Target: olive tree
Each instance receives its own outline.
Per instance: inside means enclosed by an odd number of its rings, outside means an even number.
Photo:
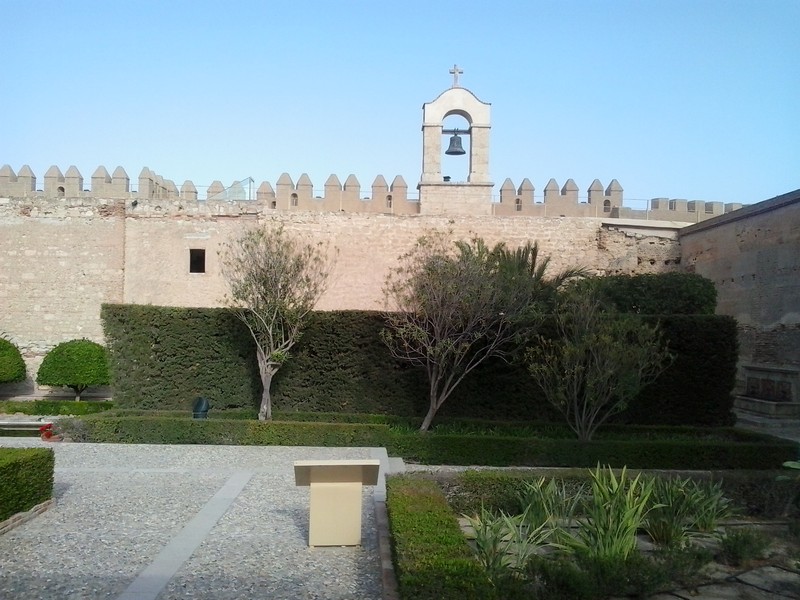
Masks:
[[[661,338],[659,328],[646,325],[636,315],[622,314],[604,305],[593,292],[577,289],[565,295],[559,303],[554,317],[556,334],[553,339],[537,336],[537,344],[528,350],[527,356],[530,372],[546,398],[565,418],[569,426],[581,441],[589,441],[597,429],[611,416],[625,409],[644,387],[653,381],[671,362],[672,358]]]
[[[254,228],[244,232],[240,237],[226,244],[220,254],[222,272],[229,286],[229,294],[226,298],[227,303],[248,329],[255,343],[258,366],[263,388],[258,418],[269,421],[272,417],[270,389],[273,376],[289,358],[291,349],[300,337],[306,318],[326,289],[330,268],[326,247],[322,244],[310,244],[289,235],[282,226],[275,228]]]
[[[428,379],[428,410],[420,427],[420,431],[427,431],[438,411],[455,389],[470,372],[490,357],[506,358],[516,342],[533,332],[540,322],[542,290],[556,288],[564,281],[576,275],[578,270],[566,271],[550,279],[544,277],[547,261],[537,265],[538,246],[529,243],[527,252],[509,251],[502,243],[490,249],[481,238],[451,243],[446,234],[434,232],[421,237],[411,251],[400,257],[400,265],[388,275],[384,289],[387,302],[387,326],[380,334],[394,356],[424,368]]]
[[[75,339],[59,344],[46,354],[38,371],[36,379],[38,384],[50,386],[65,386],[71,388],[76,394],[75,400],[79,401],[83,392],[90,386],[108,385],[110,380],[107,351],[102,345],[87,339]]]

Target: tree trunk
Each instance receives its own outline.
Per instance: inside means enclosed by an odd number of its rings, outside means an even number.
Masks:
[[[267,369],[261,373],[261,377],[263,389],[262,394],[260,407],[258,415],[258,419],[262,421],[268,420],[272,420],[272,414],[270,390],[272,377],[274,373],[269,369]]]
[[[429,428],[436,413],[435,404],[432,402],[420,428],[420,432],[427,432]]]
[[[262,348],[257,345],[257,358],[262,385],[263,389],[261,402],[258,417],[260,421],[272,420],[272,415],[270,389],[272,379],[277,369],[273,365],[268,362],[267,357]]]

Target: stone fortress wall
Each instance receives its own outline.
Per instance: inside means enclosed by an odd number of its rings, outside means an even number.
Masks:
[[[290,233],[327,244],[334,264],[330,287],[318,306],[321,310],[348,309],[381,310],[384,306],[382,288],[387,273],[422,234],[432,230],[446,231],[456,240],[480,235],[490,244],[503,241],[513,247],[531,240],[538,241],[545,255],[551,255],[553,270],[580,265],[599,273],[661,272],[680,268],[679,224],[621,218],[510,216],[457,216],[303,209],[303,205],[273,208],[271,196],[245,200],[228,199],[216,191],[203,200],[176,192],[172,184],[148,171],[134,193],[119,167],[109,183],[104,175],[93,178],[91,190],[84,192],[82,182],[55,179],[42,193],[23,180],[24,189],[0,187],[0,330],[23,350],[30,375],[35,375],[44,353],[59,342],[80,337],[103,341],[100,304],[117,302],[180,306],[220,306],[226,290],[218,265],[218,251],[248,227],[283,225]],[[43,393],[30,381],[5,392],[24,395]],[[190,272],[191,252],[202,251],[204,262],[202,272]],[[18,180],[0,184],[20,185]]]
[[[375,176],[368,193],[353,174],[349,175],[342,184],[337,175],[330,175],[321,190],[316,188],[307,174],[302,174],[295,183],[288,173],[283,173],[273,185],[263,180],[256,189],[254,183],[236,181],[226,187],[220,180],[213,181],[202,195],[192,181],[186,179],[179,189],[173,180],[166,179],[144,166],[134,187],[125,169],[118,166],[110,176],[105,166],[98,166],[88,182],[73,164],[64,173],[56,166],[51,166],[45,174],[42,185],[37,186],[37,178],[29,166],[23,165],[17,173],[7,164],[0,168],[0,197],[89,198],[122,199],[139,202],[143,200],[181,200],[196,202],[232,202],[255,201],[269,209],[276,210],[411,215],[420,214],[420,202],[414,194],[409,195],[408,185],[400,174],[389,185],[383,175]],[[499,196],[490,204],[490,214],[498,216],[543,217],[587,217],[656,220],[695,223],[742,208],[740,203],[705,202],[698,200],[652,198],[644,210],[624,206],[623,188],[615,178],[605,188],[597,178],[589,185],[584,196],[573,179],[568,179],[561,188],[552,177],[539,195],[530,180],[525,178],[518,187],[507,177],[499,190]],[[462,182],[438,183],[444,192],[450,187],[455,195],[463,193]]]
[[[734,316],[739,324],[739,362],[737,407],[742,415],[800,420],[800,189],[747,207],[709,222],[692,225],[681,230],[680,236],[684,269],[702,275],[714,281],[718,294],[717,312]]]

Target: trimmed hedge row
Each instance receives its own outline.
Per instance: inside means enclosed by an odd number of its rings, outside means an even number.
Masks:
[[[260,397],[260,381],[249,334],[235,317],[223,309],[183,309],[146,306],[104,305],[101,313],[111,355],[112,383],[115,401],[124,408],[189,410],[196,395],[208,397],[213,408],[256,408]],[[273,407],[275,411],[374,413],[410,417],[422,415],[427,407],[427,384],[423,370],[394,359],[378,336],[385,323],[381,313],[364,311],[314,312],[288,363],[277,372],[272,387]],[[617,418],[622,422],[648,424],[728,425],[732,423],[732,398],[737,354],[736,325],[731,317],[674,315],[642,318],[660,322],[676,361]],[[562,419],[544,399],[524,366],[496,360],[487,362],[468,376],[443,406],[437,419],[448,416],[515,420]]]
[[[260,383],[253,345],[248,331],[232,312],[219,308],[193,309],[132,305],[104,304],[101,309],[104,333],[110,355],[109,365],[114,400],[119,407],[156,409],[181,408],[190,409],[195,396],[209,397],[218,408],[255,407],[260,393]]]
[[[587,443],[571,438],[525,437],[498,435],[419,433],[408,428],[375,423],[267,422],[233,419],[194,420],[186,417],[123,416],[99,415],[59,422],[60,429],[75,441],[139,443],[386,447],[389,454],[424,464],[507,466],[557,466],[592,467],[599,463],[620,467],[663,469],[773,469],[796,457],[798,447],[793,442],[728,430],[719,430],[709,439],[678,435],[673,439],[639,437],[635,439],[598,439]]]
[[[462,600],[466,598],[479,600],[496,598],[495,591],[484,569],[476,560],[460,528],[456,517],[435,482],[419,478],[404,476],[396,476],[388,478],[386,503],[390,529],[394,550],[393,555],[400,596],[407,599],[422,600]]]
[[[519,505],[518,494],[524,489],[524,483],[544,477],[561,479],[576,488],[582,483],[588,483],[590,479],[587,469],[550,469],[541,471],[469,471],[447,476],[431,475],[442,487],[450,505],[456,513],[478,514],[482,508],[516,514],[523,508]],[[788,479],[778,479],[784,472],[772,470],[766,471],[746,471],[735,471],[692,473],[691,477],[698,479],[720,481],[726,497],[731,499],[736,507],[746,515],[768,518],[797,515],[800,510],[796,502],[800,497],[800,481]]]
[[[9,414],[19,413],[33,415],[46,415],[50,416],[67,415],[73,415],[78,416],[98,413],[110,410],[115,407],[114,403],[109,401],[96,402],[86,401],[76,402],[72,400],[64,401],[44,400],[22,401],[12,401],[0,401],[0,413]]]
[[[59,421],[59,425],[65,433],[75,441],[106,443],[245,445],[281,446],[345,446],[368,447],[382,446],[388,435],[388,425],[338,423],[334,424],[291,422],[268,422],[220,419],[197,420],[179,417],[92,416],[64,422]]]
[[[47,500],[53,496],[54,466],[55,460],[53,451],[49,449],[24,449],[0,448],[0,522],[5,520],[17,513],[26,511]]]

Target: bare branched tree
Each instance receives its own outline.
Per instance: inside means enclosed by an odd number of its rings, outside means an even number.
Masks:
[[[270,389],[273,376],[289,358],[291,349],[298,340],[309,312],[313,309],[326,288],[331,267],[325,245],[306,243],[289,235],[282,226],[274,229],[257,228],[246,231],[241,237],[225,245],[220,254],[222,272],[229,286],[229,294],[226,298],[227,303],[249,330],[256,345],[256,352],[263,389],[258,418],[269,421],[272,417]]]
[[[437,412],[454,390],[471,371],[490,357],[505,357],[513,344],[538,326],[542,312],[538,302],[541,288],[560,285],[562,278],[544,279],[544,269],[535,264],[538,247],[532,244],[525,256],[510,252],[501,244],[491,249],[478,237],[468,242],[451,243],[444,233],[431,233],[420,238],[414,248],[400,258],[400,265],[387,278],[384,290],[387,301],[387,328],[380,334],[394,356],[425,368],[429,384],[429,408],[419,430],[427,432]]]
[[[625,409],[644,387],[653,381],[671,363],[672,358],[661,338],[659,328],[646,325],[635,315],[621,314],[607,307],[589,290],[576,289],[561,302],[555,315],[557,335],[556,339],[548,339],[538,336],[537,343],[527,354],[530,373],[541,388],[547,400],[562,413],[570,427],[581,441],[589,441],[597,429],[611,416]]]

